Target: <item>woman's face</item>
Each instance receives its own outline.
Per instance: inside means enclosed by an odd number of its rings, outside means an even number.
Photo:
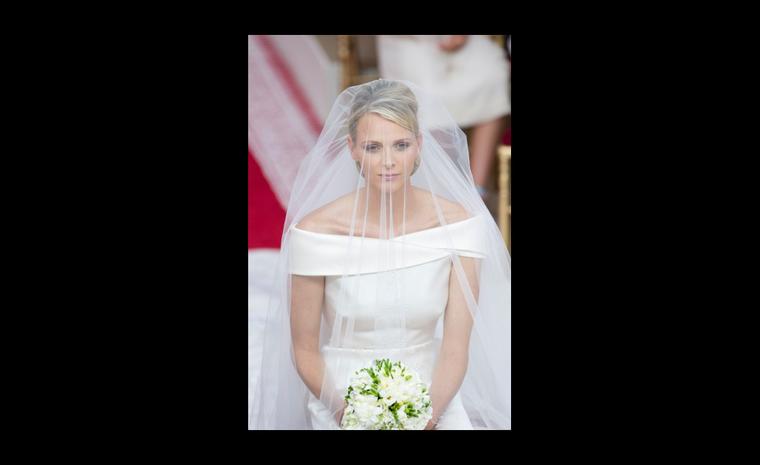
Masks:
[[[352,158],[360,163],[363,167],[362,174],[365,178],[369,187],[389,194],[404,188],[405,183],[409,183],[409,178],[414,168],[414,162],[419,153],[420,141],[412,132],[374,113],[367,113],[359,119],[356,132],[356,140],[352,140],[349,135],[349,144]]]

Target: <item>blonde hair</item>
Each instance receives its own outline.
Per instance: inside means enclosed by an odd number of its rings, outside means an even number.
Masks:
[[[419,130],[417,116],[418,105],[415,96],[407,86],[399,82],[379,79],[362,85],[354,97],[348,121],[348,128],[351,136],[355,141],[358,122],[362,116],[368,113],[374,113],[408,130],[417,135]]]

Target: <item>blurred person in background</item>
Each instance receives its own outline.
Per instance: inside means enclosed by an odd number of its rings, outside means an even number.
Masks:
[[[487,35],[420,35],[392,36],[382,35],[377,38],[379,67],[381,78],[408,80],[424,87],[438,96],[444,103],[460,127],[469,133],[471,170],[478,190],[485,201],[489,191],[489,177],[494,160],[496,149],[507,125],[507,117],[511,112],[511,105],[508,93],[509,69],[505,51]]]

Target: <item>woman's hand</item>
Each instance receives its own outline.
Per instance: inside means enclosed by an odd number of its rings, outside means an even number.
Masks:
[[[339,426],[341,425],[342,417],[343,417],[348,404],[344,402],[344,406],[340,410],[336,412],[335,417],[336,420]]]
[[[437,425],[437,421],[433,422],[435,421],[432,419],[428,421],[428,422],[424,429],[425,430],[434,430]]]
[[[452,35],[445,39],[439,42],[439,47],[444,51],[449,52],[453,52],[457,50],[463,46],[468,40],[468,36],[464,35]]]

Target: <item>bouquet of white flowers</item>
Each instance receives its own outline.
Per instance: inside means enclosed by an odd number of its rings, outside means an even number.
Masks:
[[[433,416],[430,398],[426,384],[420,380],[419,374],[408,368],[398,361],[392,362],[387,359],[373,361],[370,366],[356,371],[352,377],[345,398],[347,404],[341,424],[341,429],[364,430],[422,430]]]

